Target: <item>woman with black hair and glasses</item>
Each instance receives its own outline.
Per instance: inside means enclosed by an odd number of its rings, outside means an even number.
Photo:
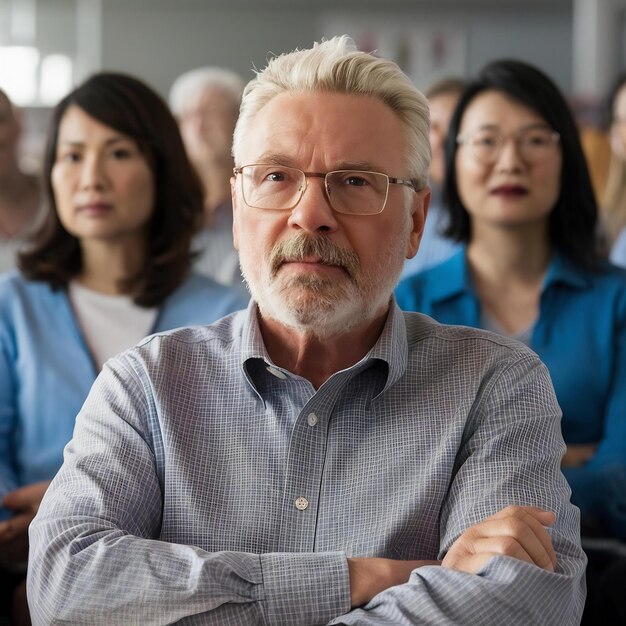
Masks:
[[[47,486],[62,463],[62,450],[73,434],[74,419],[105,361],[151,333],[191,324],[207,324],[245,305],[237,294],[207,278],[190,274],[190,243],[203,215],[203,192],[187,158],[176,123],[163,99],[135,77],[103,72],[92,77],[64,98],[53,111],[45,154],[44,186],[48,207],[46,219],[19,260],[20,272],[11,272],[0,278],[0,521],[0,566],[14,569],[13,582],[24,574],[13,566],[26,558],[28,544],[26,531]],[[11,586],[0,578],[1,594]]]
[[[442,322],[480,327],[521,340],[537,352],[549,369],[563,413],[562,428],[567,448],[561,465],[572,489],[572,501],[582,510],[583,530],[626,539],[626,272],[604,263],[597,254],[595,241],[597,209],[577,130],[565,99],[550,79],[537,69],[518,61],[497,61],[489,64],[464,92],[452,119],[447,147],[444,196],[450,219],[448,234],[465,245],[452,259],[402,282],[396,290],[399,305],[405,309],[423,312]]]

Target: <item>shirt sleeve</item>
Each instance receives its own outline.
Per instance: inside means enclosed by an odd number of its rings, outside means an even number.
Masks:
[[[30,531],[30,556],[28,572],[28,592],[33,624],[169,624],[195,615],[193,623],[244,626],[248,624],[323,624],[350,608],[347,560],[342,552],[295,554],[256,554],[237,552],[208,552],[194,546],[159,540],[164,497],[150,433],[144,422],[151,411],[150,383],[118,360],[103,370],[78,417],[73,440],[66,446],[64,465],[49,487]]]
[[[564,446],[560,432],[560,411],[545,367],[532,354],[528,354],[492,378],[482,389],[469,417],[464,443],[458,453],[455,473],[442,512],[440,530],[440,560],[464,530],[510,504],[538,506],[556,512],[556,524],[549,530],[558,559],[556,572],[552,573],[522,561],[502,556],[491,558],[476,575],[435,566],[426,566],[414,570],[408,582],[380,593],[367,605],[334,620],[331,624],[367,626],[390,624],[405,626],[420,624],[447,624],[516,625],[539,624],[560,626],[579,624],[585,597],[584,575],[586,559],[580,545],[578,512],[569,501],[569,489],[559,468]]]

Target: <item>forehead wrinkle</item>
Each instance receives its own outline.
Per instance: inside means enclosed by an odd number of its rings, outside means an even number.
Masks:
[[[336,170],[349,170],[364,171],[383,172],[383,168],[371,162],[365,161],[339,161],[335,163],[334,168]]]
[[[291,157],[287,155],[282,153],[270,152],[269,151],[264,153],[259,156],[256,162],[260,164],[279,165],[290,167],[297,167],[295,160]]]

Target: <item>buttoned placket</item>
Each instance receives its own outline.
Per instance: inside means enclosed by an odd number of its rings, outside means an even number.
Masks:
[[[289,387],[289,393],[297,393],[296,404],[300,404],[298,396],[302,403],[302,408],[293,424],[285,466],[283,489],[283,502],[278,545],[280,550],[289,551],[314,551],[319,501],[324,471],[329,421],[336,398],[351,375],[347,372],[337,374],[311,396],[312,387],[308,381],[287,373],[272,365],[267,365],[266,370],[276,378],[279,391],[282,382]]]

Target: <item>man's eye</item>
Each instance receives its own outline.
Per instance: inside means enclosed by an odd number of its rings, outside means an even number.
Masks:
[[[271,182],[281,182],[285,180],[286,178],[285,174],[282,172],[270,172],[265,176],[265,180],[267,180]]]
[[[365,186],[369,184],[367,180],[360,176],[356,176],[352,175],[347,177],[344,181],[345,185],[352,186],[360,187]]]

